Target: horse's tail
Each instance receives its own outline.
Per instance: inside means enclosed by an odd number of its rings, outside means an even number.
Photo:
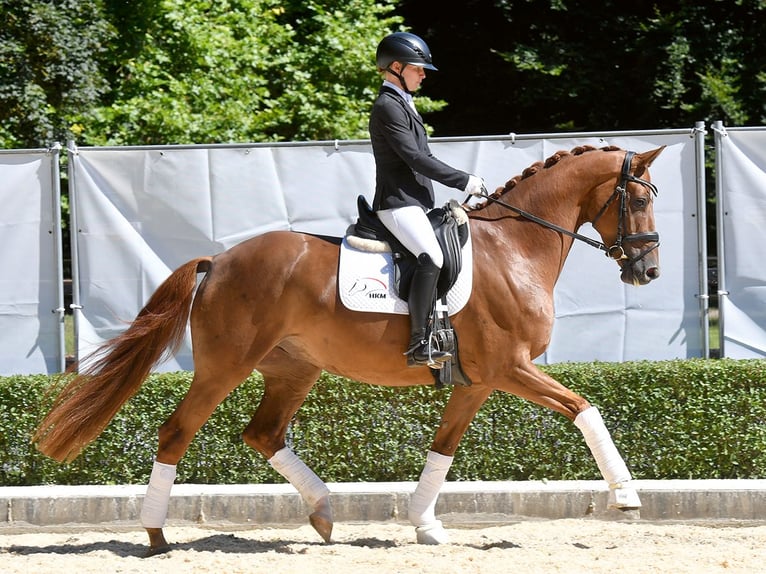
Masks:
[[[196,274],[210,270],[211,257],[201,257],[188,262],[177,269],[161,284],[127,330],[99,347],[86,361],[86,368],[67,382],[55,399],[51,409],[34,433],[32,440],[43,454],[59,461],[68,461],[77,457],[84,447],[97,438],[127,400],[137,392],[153,367],[163,358],[177,351],[183,339],[196,287]],[[66,373],[73,372],[77,366],[72,366]]]

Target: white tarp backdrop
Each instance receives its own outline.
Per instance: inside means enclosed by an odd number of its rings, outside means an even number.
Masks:
[[[444,150],[439,143],[431,146],[436,155],[459,166],[461,157],[475,158],[477,172],[494,188],[536,161],[544,159],[561,149],[567,150],[586,143],[597,147],[612,145],[640,152],[668,145],[651,169],[652,179],[660,190],[654,208],[661,244],[661,278],[649,285],[641,287],[628,286],[620,281],[617,264],[595,249],[580,242],[575,242],[555,291],[556,320],[549,349],[537,362],[656,360],[702,356],[702,336],[699,318],[699,300],[697,223],[699,219],[695,183],[695,139],[689,132],[624,134],[608,136],[554,137],[516,141],[479,141],[470,152],[451,146]],[[593,230],[586,226],[581,231],[597,238]]]
[[[719,177],[717,188],[719,247],[719,301],[722,355],[736,359],[766,358],[766,266],[763,254],[763,243],[766,238],[766,128],[723,129],[716,126],[716,154]]]
[[[81,357],[125,328],[160,283],[179,265],[196,256],[218,253],[249,237],[279,228],[340,237],[356,216],[356,196],[361,193],[371,200],[374,188],[374,165],[368,141],[277,144],[70,149],[70,187],[72,195],[72,228],[77,230],[76,279],[78,350]],[[696,155],[700,140],[693,130],[630,133],[437,139],[430,143],[435,155],[455,166],[483,177],[493,189],[536,161],[543,160],[556,151],[584,144],[617,146],[639,152],[668,145],[650,172],[660,192],[654,207],[660,236],[662,277],[650,285],[637,288],[620,283],[617,265],[592,247],[576,242],[556,290],[556,322],[550,347],[539,362],[654,360],[703,356],[698,259],[704,250],[698,239],[698,224],[702,219],[698,204]],[[192,369],[191,352],[188,339],[176,357],[160,366],[160,370]],[[437,205],[464,194],[437,185]]]
[[[58,172],[59,150],[54,148],[50,150],[0,151],[0,259],[3,271],[0,275],[0,375],[51,373],[60,372],[64,364],[63,347],[63,292],[60,254],[61,246]]]

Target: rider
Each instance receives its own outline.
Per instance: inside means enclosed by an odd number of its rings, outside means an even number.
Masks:
[[[426,129],[413,101],[413,94],[426,76],[425,69],[436,71],[428,45],[418,36],[408,32],[398,32],[387,35],[379,44],[376,55],[377,67],[385,76],[370,116],[369,129],[376,168],[376,186],[373,207],[382,223],[418,259],[409,294],[411,337],[406,353],[409,366],[426,365],[437,367],[452,357],[449,353],[432,349],[428,337],[428,325],[435,302],[437,281],[443,262],[443,254],[426,214],[435,204],[432,180],[474,195],[481,195],[484,188],[481,178],[456,169],[434,157],[429,149]]]

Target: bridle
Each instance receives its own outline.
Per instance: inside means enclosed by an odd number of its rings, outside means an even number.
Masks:
[[[615,199],[619,199],[619,213],[617,225],[617,234],[615,242],[612,246],[607,247],[604,243],[581,234],[570,231],[519,208],[506,203],[497,198],[486,196],[489,201],[499,204],[525,218],[548,228],[586,243],[605,252],[606,256],[621,262],[627,261],[630,266],[660,246],[659,235],[656,231],[624,235],[625,223],[627,216],[627,186],[629,182],[638,183],[648,188],[656,198],[658,194],[658,188],[651,182],[635,176],[630,173],[630,165],[635,152],[627,151],[622,167],[620,181],[610,196],[591,222],[594,226]],[[624,244],[637,241],[654,243],[632,259],[628,257],[623,247]]]
[[[656,231],[631,234],[623,236],[627,211],[627,186],[628,182],[638,183],[648,188],[656,198],[658,190],[653,183],[630,174],[630,167],[634,152],[627,150],[621,172],[621,180],[608,200],[591,222],[594,226],[615,198],[619,198],[619,214],[617,228],[617,237],[614,245],[605,249],[607,256],[619,261],[629,259],[628,264],[631,265],[655,249],[659,247],[659,235]],[[655,243],[632,259],[628,258],[623,248],[623,244],[632,241],[651,242]]]

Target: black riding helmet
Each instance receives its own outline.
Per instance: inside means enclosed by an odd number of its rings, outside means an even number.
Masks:
[[[433,65],[430,50],[426,43],[418,36],[414,34],[406,32],[397,32],[388,35],[379,43],[376,54],[376,60],[378,68],[387,70],[392,62],[396,61],[406,64],[416,65],[427,69],[436,71],[438,69]]]
[[[376,54],[376,61],[378,68],[389,72],[398,78],[406,92],[411,93],[402,74],[396,72],[390,67],[393,62],[400,62],[405,66],[410,65],[417,66],[427,69],[437,71],[436,67],[432,64],[431,52],[426,43],[417,35],[406,32],[397,32],[388,35],[379,43]]]

